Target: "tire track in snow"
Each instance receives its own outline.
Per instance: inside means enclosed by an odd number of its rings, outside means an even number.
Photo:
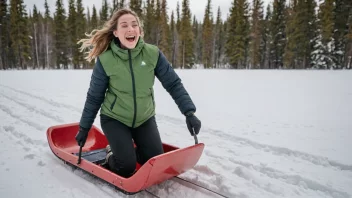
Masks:
[[[46,166],[46,164],[43,160],[41,156],[36,153],[40,152],[44,147],[44,149],[48,147],[47,143],[46,142],[42,140],[38,140],[31,137],[24,133],[19,131],[18,129],[26,129],[26,132],[30,132],[34,130],[37,131],[34,129],[27,129],[28,127],[28,123],[24,122],[23,122],[15,117],[9,116],[10,117],[5,117],[4,122],[5,120],[6,125],[2,125],[0,129],[2,133],[2,135],[6,136],[10,139],[9,140],[14,142],[13,145],[17,145],[25,151],[24,153],[21,152],[23,156],[22,156],[24,160],[29,160],[35,162],[37,166],[41,167]],[[0,110],[0,115],[6,115],[7,112],[6,112],[1,109]],[[17,123],[14,125],[8,125],[11,123]]]
[[[66,104],[61,103],[51,100],[48,99],[43,97],[37,96],[27,92],[13,88],[8,86],[2,85],[0,85],[0,86],[10,90],[27,96],[40,100],[49,104],[56,107],[69,109],[79,113],[83,112],[82,111],[82,110],[76,107]]]
[[[8,108],[0,104],[0,114],[5,115],[7,114],[10,115],[9,117],[4,119],[6,124],[1,126],[4,132],[3,134],[14,140],[18,140],[15,143],[19,145],[27,152],[31,151],[34,148],[45,148],[48,146],[46,141],[35,139],[29,135],[26,134],[31,134],[31,131],[35,130],[36,132],[42,130],[42,126],[33,126],[36,125],[36,124],[27,120],[22,119],[20,116],[16,115]],[[29,133],[24,133],[19,131],[18,128],[27,129],[25,130]],[[15,121],[9,121],[16,124],[11,126],[8,120],[8,119],[12,120],[13,119]]]
[[[48,146],[47,142],[46,142],[42,140],[36,140],[30,137],[29,136],[19,132],[14,128],[16,127],[10,126],[6,126],[6,125],[2,128],[9,134],[10,134],[17,139],[23,140],[26,143],[35,146],[47,147]],[[26,145],[21,144],[24,146]]]
[[[225,189],[231,189],[238,188],[237,182],[247,184],[247,187],[259,189],[273,197],[283,195],[279,189],[283,187],[287,190],[283,191],[294,193],[297,188],[301,191],[309,190],[315,193],[323,193],[328,197],[332,197],[349,198],[351,191],[347,192],[348,186],[337,178],[340,177],[347,182],[351,181],[346,174],[352,175],[350,171],[344,173],[345,169],[341,171],[338,167],[329,165],[324,162],[325,158],[313,155],[294,151],[287,149],[290,152],[285,152],[281,153],[279,147],[272,146],[266,147],[266,145],[254,142],[247,139],[225,134],[221,131],[204,128],[202,133],[207,132],[201,137],[206,143],[206,139],[212,139],[212,144],[203,152],[207,157],[202,159],[206,160],[203,165],[198,163],[193,169],[203,174],[198,178],[197,174],[190,173],[188,178],[198,183],[206,183],[208,182],[215,183],[222,193],[237,196],[236,192],[229,192]],[[171,128],[175,128],[172,124],[179,127],[186,124],[179,119],[163,115],[157,115],[160,119],[161,123],[170,124]],[[229,174],[221,175],[217,174],[219,169],[226,171]],[[249,159],[252,163],[237,161],[242,159]],[[263,165],[272,163],[277,169]],[[312,163],[312,160],[318,160],[323,163]],[[313,174],[323,174],[316,178]],[[263,159],[267,155],[269,161]],[[221,161],[228,162],[224,164],[218,162]],[[290,168],[290,166],[299,166],[296,168]],[[263,176],[269,179],[263,181]],[[213,136],[220,136],[223,138],[216,138]],[[238,179],[244,179],[243,183]],[[333,176],[330,180],[328,175]],[[314,169],[314,173],[309,171]],[[301,169],[302,165],[306,168]],[[256,156],[260,157],[255,160]],[[249,158],[247,156],[254,156]]]
[[[350,198],[350,193],[336,189],[327,185],[321,184],[327,182],[331,184],[331,182],[328,176],[314,180],[304,176],[304,173],[298,174],[293,171],[286,172],[273,168],[262,163],[256,164],[235,159],[241,159],[241,157],[236,158],[226,157],[222,157],[212,153],[212,152],[208,150],[204,153],[211,159],[208,161],[227,161],[233,164],[225,163],[214,163],[214,167],[218,166],[222,169],[228,171],[228,175],[233,175],[232,178],[236,176],[243,179],[248,183],[253,187],[255,187],[276,196],[283,196],[281,191],[278,189],[284,188],[291,190],[297,188],[301,190],[308,190],[318,194],[320,192],[329,197],[340,198]],[[207,167],[201,168],[200,172],[221,178],[227,175],[219,175]],[[346,185],[343,187],[347,190],[349,186],[335,180],[335,186],[338,188],[343,188],[341,184]],[[267,164],[280,162],[281,160],[277,158],[276,162],[267,162]],[[283,164],[278,167],[285,166]],[[195,167],[196,170],[200,168]],[[324,173],[323,171],[318,173]]]
[[[25,119],[24,119],[19,115],[13,112],[7,107],[1,104],[0,105],[0,110],[4,111],[7,114],[15,119],[27,124],[28,125],[31,127],[32,127],[40,131],[42,131],[46,129],[42,126],[37,124],[37,123],[29,121]]]
[[[201,131],[211,134],[215,134],[223,139],[235,141],[240,142],[244,144],[263,151],[270,152],[276,155],[283,156],[293,156],[304,160],[320,166],[327,167],[331,167],[346,171],[352,171],[352,165],[345,164],[330,160],[328,158],[307,153],[299,151],[292,150],[288,148],[281,147],[263,144],[241,137],[229,134],[222,131],[209,128],[202,127]],[[161,121],[165,120],[166,122],[174,124],[178,126],[185,124],[184,121],[173,117],[158,114],[157,117],[161,118]]]
[[[39,115],[46,118],[44,119],[49,121],[43,124],[53,123],[53,125],[65,123],[76,122],[82,112],[76,111],[71,108],[67,108],[67,105],[62,106],[61,103],[49,102],[50,100],[46,99],[42,97],[37,97],[30,93],[28,98],[24,91],[19,91],[8,88],[2,89],[0,84],[0,91],[4,92],[4,94],[0,94],[0,97],[11,100],[11,103],[16,103],[20,106],[24,107],[28,113],[36,113],[36,115]]]
[[[34,106],[31,105],[27,103],[24,103],[14,97],[9,97],[5,95],[0,93],[0,98],[1,96],[10,100],[24,107],[29,110],[42,115],[48,118],[50,118],[54,121],[59,122],[64,122],[63,119],[59,118],[58,116],[54,116],[51,114],[43,110],[39,110]]]
[[[320,191],[329,194],[331,197],[348,198],[351,196],[349,194],[321,184],[317,182],[303,177],[299,175],[289,175],[276,169],[269,167],[261,165],[253,165],[253,164],[235,160],[233,159],[228,159],[232,162],[241,166],[235,168],[234,173],[240,177],[241,177],[247,180],[253,179],[249,176],[251,175],[246,174],[247,171],[243,169],[253,170],[261,173],[273,179],[276,179],[295,186],[300,186],[306,189],[309,189],[313,191]]]
[[[32,111],[25,106],[27,105],[21,105],[16,102],[8,97],[4,97],[0,93],[0,111],[4,111],[3,115],[9,115],[8,119],[14,119],[13,124],[6,124],[2,126],[5,131],[10,134],[16,139],[22,140],[25,143],[22,145],[28,145],[28,144],[32,145],[36,147],[40,146],[41,148],[47,147],[47,142],[43,140],[37,140],[30,136],[33,135],[40,137],[48,128],[41,125],[36,122],[37,121],[43,122],[43,120],[39,118],[35,115],[44,116],[47,120],[47,117],[41,113],[38,113],[38,111]],[[29,117],[25,118],[27,117],[16,113],[19,112],[25,112],[30,111]],[[8,107],[3,105],[1,104],[7,104]],[[5,101],[9,99],[9,102]],[[36,119],[35,120],[34,122],[32,119]],[[15,106],[10,106],[13,104]]]

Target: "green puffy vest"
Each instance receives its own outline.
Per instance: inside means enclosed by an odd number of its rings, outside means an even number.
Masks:
[[[109,84],[104,101],[101,108],[101,113],[116,119],[130,127],[137,127],[139,126],[155,114],[154,92],[153,87],[155,78],[154,71],[157,64],[159,54],[159,50],[156,46],[145,43],[141,37],[134,49],[126,50],[119,47],[112,41],[109,48],[99,56],[100,61],[109,79]]]

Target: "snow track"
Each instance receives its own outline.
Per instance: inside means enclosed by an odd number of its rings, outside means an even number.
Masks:
[[[352,194],[352,165],[335,161],[326,157],[282,147],[260,143],[247,138],[234,135],[231,131],[221,131],[208,126],[204,126],[198,138],[200,142],[205,142],[205,150],[198,164],[190,171],[179,176],[180,177],[230,197],[252,198],[259,197],[293,197],[350,198]],[[49,126],[74,122],[78,122],[81,114],[83,105],[79,107],[61,101],[54,95],[35,94],[39,92],[11,86],[0,83],[0,144],[5,145],[0,151],[0,197],[23,197],[28,194],[34,197],[128,197],[110,186],[79,170],[74,170],[64,164],[52,154],[46,139],[46,130]],[[193,139],[188,133],[184,120],[161,114],[157,114],[158,125],[163,141],[183,147],[194,144]],[[215,194],[210,193],[175,178],[147,189],[159,197],[216,197]],[[153,197],[148,192],[142,192],[132,197]],[[99,120],[97,118],[95,124],[100,127]]]

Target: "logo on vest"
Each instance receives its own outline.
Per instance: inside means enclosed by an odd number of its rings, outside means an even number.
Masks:
[[[147,64],[143,61],[142,60],[141,66],[145,66]]]

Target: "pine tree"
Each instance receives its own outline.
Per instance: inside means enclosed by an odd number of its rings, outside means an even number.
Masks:
[[[348,21],[349,13],[352,8],[352,4],[351,0],[335,0],[334,19],[334,30],[333,34],[334,48],[333,53],[334,61],[334,65],[336,65],[336,69],[341,69],[345,66],[343,62],[346,51],[346,36],[348,33],[348,27],[347,25]]]
[[[89,32],[90,32],[94,29],[98,28],[98,20],[97,11],[95,7],[95,5],[93,5],[92,11],[92,15],[90,25]]]
[[[285,8],[285,6],[286,0],[274,0],[273,5],[272,20],[271,18],[270,30],[272,39],[271,46],[271,61],[270,68],[276,69],[283,68],[283,56],[285,47],[286,39],[285,31],[286,27]]]
[[[110,12],[110,16],[112,16],[114,12],[115,11],[119,9],[119,0],[112,0],[112,6]]]
[[[79,46],[77,43],[79,39],[84,37],[85,35],[85,31],[87,27],[87,23],[85,14],[84,13],[84,9],[82,4],[82,0],[77,0],[76,3],[76,28],[77,32],[75,46],[75,53],[77,56],[77,63],[79,68],[85,68],[86,66],[86,64],[84,58],[84,53],[80,52],[79,47]]]
[[[34,3],[32,11],[32,13],[30,9],[29,14],[29,22],[27,27],[30,35],[31,40],[30,51],[31,60],[29,61],[28,66],[32,67],[34,69],[40,69],[44,67],[45,65],[45,38],[45,25],[45,21],[43,16],[38,10],[36,5]]]
[[[261,33],[263,40],[263,46],[261,52],[262,50],[261,56],[262,54],[261,61],[262,59],[261,64],[265,70],[270,68],[270,58],[271,44],[272,38],[270,32],[271,28],[270,27],[272,15],[270,4],[268,4],[267,7],[266,15],[264,20],[263,23],[262,33]]]
[[[213,55],[212,57],[213,51],[213,24],[212,17],[211,4],[211,0],[208,0],[203,20],[202,37],[202,61],[205,69],[206,68],[212,68],[213,66]]]
[[[194,57],[195,55],[194,62],[198,64],[201,63],[202,59],[202,43],[203,45],[202,38],[202,24],[199,24],[194,14],[192,25],[192,29],[195,40],[193,48],[194,52]]]
[[[142,16],[142,2],[139,0],[130,0],[130,2],[129,6],[131,9],[131,10],[135,11],[138,16]]]
[[[176,18],[177,16],[176,21],[176,26],[178,33],[180,31],[181,27],[181,22],[180,7],[179,2],[177,2],[176,11]]]
[[[312,53],[312,62],[314,68],[324,69],[328,69],[335,68],[335,63],[332,56],[333,50],[333,42],[334,20],[334,12],[333,14],[334,6],[334,0],[326,0],[320,4],[318,16],[317,31],[317,37],[315,40],[314,50]]]
[[[161,7],[161,14],[160,23],[161,27],[160,28],[160,32],[161,38],[159,46],[160,49],[164,54],[167,58],[169,60],[171,60],[171,52],[170,48],[171,42],[171,35],[170,28],[168,24],[167,5],[167,4],[166,0],[162,0]]]
[[[175,22],[174,15],[174,11],[172,11],[171,14],[170,22],[171,36],[171,44],[172,42],[171,49],[171,64],[174,68],[175,67],[176,59],[176,46],[177,36],[177,32]]]
[[[253,8],[252,15],[251,19],[252,19],[250,38],[250,58],[251,64],[250,68],[256,69],[260,69],[261,67],[260,62],[261,64],[261,52],[262,38],[262,34],[261,36],[262,31],[263,9],[263,2],[260,0],[253,0]]]
[[[107,0],[102,0],[102,5],[100,14],[100,18],[99,25],[102,26],[108,19],[108,12],[109,8]]]
[[[91,19],[91,15],[89,7],[87,6],[86,10],[87,8],[87,16],[86,20],[87,24],[86,22],[86,28],[88,28],[84,31],[88,32],[90,29]]]
[[[67,69],[68,63],[68,52],[67,47],[69,42],[68,41],[67,43],[68,39],[66,24],[66,12],[63,5],[63,1],[61,0],[57,0],[56,3],[56,10],[54,19],[55,33],[55,48],[56,68],[58,69],[62,68]]]
[[[191,21],[191,12],[189,6],[189,0],[183,0],[182,5],[182,15],[180,27],[180,52],[182,63],[181,61],[182,68],[192,68],[194,64],[194,59],[193,48],[194,38],[192,30]]]
[[[9,21],[8,9],[7,0],[0,0],[0,45],[0,70],[3,69],[7,69],[7,68],[9,64],[8,55],[9,57],[9,41],[7,38],[9,37],[8,28],[9,30],[9,25],[8,21]]]
[[[248,68],[249,62],[249,42],[250,24],[249,20],[250,16],[249,11],[249,5],[248,0],[243,0],[243,5],[242,2],[240,4],[243,11],[243,16],[242,14],[241,18],[243,22],[243,26],[241,30],[243,37],[241,40],[243,40],[244,46],[244,60],[242,64],[243,66],[241,67],[249,69]]]
[[[311,54],[314,49],[314,39],[316,38],[317,32],[317,16],[316,11],[317,5],[316,0],[307,0],[306,2],[307,6],[306,18],[306,24],[305,22],[307,32],[306,35],[307,37],[305,41],[306,41],[307,49],[305,52],[304,56],[306,57],[305,64],[305,68],[311,68],[312,66],[312,59]]]
[[[75,68],[75,70],[78,66],[78,60],[76,46],[77,31],[78,31],[76,23],[76,13],[75,0],[69,0],[69,6],[68,4],[69,11],[67,21],[68,38],[69,36],[68,45],[68,54],[70,58],[68,59],[72,60],[73,68]]]
[[[10,24],[17,24],[11,26],[10,35],[11,43],[11,47],[13,51],[12,61],[13,61],[15,67],[19,66],[18,67],[22,69],[27,69],[28,61],[31,59],[30,54],[30,45],[28,27],[27,23],[28,21],[28,17],[23,0],[11,0],[10,3],[11,6],[10,11]]]
[[[214,62],[215,68],[219,68],[222,63],[222,57],[224,49],[224,43],[225,39],[223,35],[224,33],[224,25],[221,18],[221,10],[219,5],[217,12],[217,15],[214,33],[215,44],[214,45]]]
[[[143,20],[144,28],[144,40],[148,43],[155,44],[155,34],[153,34],[155,23],[156,25],[155,18],[155,13],[154,4],[154,0],[147,0],[146,5],[146,11],[145,16]]]
[[[43,14],[40,12],[38,12],[38,20],[37,24],[38,28],[38,39],[37,37],[38,43],[38,47],[37,45],[38,51],[38,59],[39,65],[38,69],[41,69],[45,67],[45,57],[46,53],[45,38],[46,37],[45,32],[45,20],[44,11]]]
[[[315,9],[316,5],[313,0],[297,0],[297,7],[296,12],[294,18],[295,24],[294,31],[295,29],[294,38],[296,44],[295,57],[294,55],[295,63],[294,68],[300,69],[304,69],[310,67],[311,63],[311,57],[310,55],[312,50],[312,46],[311,41],[314,40],[315,28]]]
[[[248,47],[249,37],[249,22],[248,16],[249,10],[248,12],[249,6],[247,0],[234,0],[233,5],[230,12],[229,30],[228,34],[229,38],[227,48],[227,54],[229,58],[230,62],[229,62],[232,67],[237,68],[246,68],[247,66]]]
[[[32,33],[33,37],[32,42],[33,43],[32,52],[33,67],[36,68],[36,67],[38,68],[40,67],[39,58],[39,45],[40,31],[40,12],[39,14],[36,5],[34,5],[33,8],[33,15],[31,21],[32,27],[31,27],[33,31]]]
[[[152,34],[155,35],[155,45],[157,45],[158,46],[160,42],[161,38],[161,8],[160,1],[158,0],[156,0],[156,6],[154,14],[154,18],[155,22],[153,28]]]
[[[291,0],[289,6],[287,10],[287,14],[286,19],[287,17],[286,36],[286,40],[287,42],[285,47],[284,58],[284,67],[289,69],[294,68],[298,65],[294,64],[297,62],[298,54],[297,54],[299,50],[304,50],[298,48],[299,38],[298,33],[303,30],[299,29],[299,25],[300,25],[298,21],[299,19],[299,14],[303,14],[299,12],[298,13],[298,8],[297,1],[299,0]]]
[[[346,45],[347,45],[346,49],[345,60],[344,59],[346,69],[352,69],[352,9],[350,9],[349,14],[347,26],[348,28],[348,34],[346,36]]]
[[[230,9],[230,15],[228,20],[227,21],[227,30],[226,35],[227,39],[225,49],[226,47],[226,51],[225,52],[228,59],[228,61],[229,65],[233,68],[237,68],[237,61],[235,57],[235,47],[236,49],[235,42],[235,38],[237,21],[237,0],[233,0],[232,5]]]
[[[176,28],[175,49],[174,54],[175,52],[175,62],[174,67],[176,68],[180,68],[182,65],[182,53],[180,45],[181,45],[181,21],[180,8],[179,1],[177,2],[176,11]]]
[[[222,30],[223,34],[221,38],[220,42],[223,43],[223,52],[221,56],[223,56],[222,59],[222,63],[219,64],[222,64],[221,68],[230,68],[229,59],[228,59],[226,50],[227,50],[226,46],[228,41],[228,37],[227,34],[229,31],[229,15],[227,15],[227,17],[224,21],[222,27],[223,27]]]
[[[44,24],[44,34],[45,44],[44,42],[45,53],[44,57],[45,57],[43,68],[48,68],[51,66],[49,65],[54,65],[53,63],[52,54],[51,52],[53,48],[52,43],[53,38],[52,34],[53,34],[52,28],[53,24],[53,20],[50,15],[50,10],[48,5],[47,0],[45,0],[44,7],[45,7]]]

